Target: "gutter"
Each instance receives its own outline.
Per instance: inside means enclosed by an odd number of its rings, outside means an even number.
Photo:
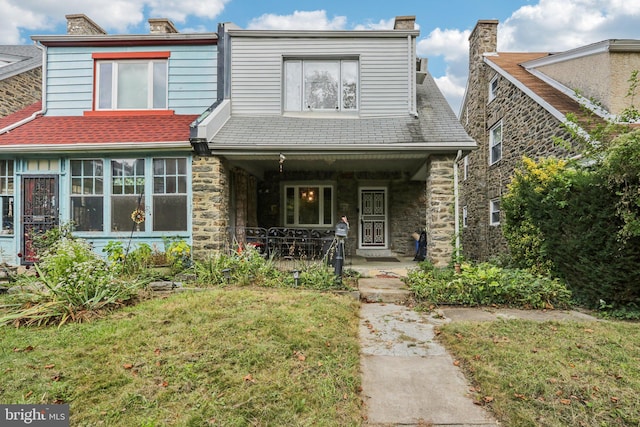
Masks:
[[[4,128],[0,129],[0,135],[8,132],[29,122],[33,120],[40,115],[44,115],[47,111],[46,102],[46,87],[47,65],[47,50],[46,46],[35,43],[36,47],[42,50],[43,59],[42,62],[42,90],[41,109],[35,112],[29,117],[25,118]]]
[[[416,66],[416,61],[413,54],[413,39],[412,35],[407,35],[408,49],[407,58],[408,56],[408,89],[408,97],[409,113],[413,118],[418,118],[417,105],[417,94],[415,70]]]

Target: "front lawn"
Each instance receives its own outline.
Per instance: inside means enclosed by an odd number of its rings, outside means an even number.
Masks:
[[[78,324],[66,324],[61,327],[19,328],[0,326],[0,403],[69,403],[72,426],[116,425],[145,426],[264,425],[359,425],[362,418],[359,393],[358,302],[338,296],[295,290],[239,290],[227,289],[178,294],[145,302],[113,313],[104,319]]]
[[[640,426],[640,400],[637,395],[640,387],[640,329],[638,323],[610,322],[536,322],[511,320],[479,323],[453,323],[441,328],[440,338],[466,372],[467,376],[474,385],[473,391],[478,404],[487,406],[504,426],[579,426],[586,427],[609,426]]]

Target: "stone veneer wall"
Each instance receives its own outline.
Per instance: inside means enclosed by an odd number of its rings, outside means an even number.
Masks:
[[[229,171],[227,166],[221,158],[215,156],[207,157],[194,156],[192,163],[192,186],[193,196],[192,217],[193,239],[192,246],[194,259],[203,260],[215,253],[225,249],[227,242],[227,230],[229,214]]]
[[[426,188],[427,209],[426,216],[427,242],[427,257],[435,266],[446,266],[452,261],[455,220],[454,209],[454,190],[453,167],[456,155],[440,155],[429,158]]]
[[[33,69],[13,76],[0,81],[0,118],[7,116],[28,106],[42,99],[42,71],[41,66]]]
[[[470,69],[468,90],[461,122],[467,132],[478,142],[478,149],[468,155],[469,166],[467,180],[463,179],[463,161],[459,161],[460,181],[460,215],[464,206],[467,206],[467,226],[461,229],[462,252],[466,258],[483,261],[508,252],[508,248],[500,227],[489,225],[489,205],[491,200],[503,196],[516,168],[524,156],[536,159],[552,156],[567,157],[570,153],[553,142],[554,136],[570,141],[570,136],[550,113],[503,77],[499,77],[496,97],[488,103],[488,86],[496,72],[483,61],[482,53],[495,51],[497,21],[480,22],[470,37]],[[489,166],[489,129],[502,120],[502,159]]]

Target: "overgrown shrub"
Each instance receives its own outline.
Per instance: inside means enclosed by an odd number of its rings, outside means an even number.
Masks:
[[[504,269],[488,263],[473,265],[464,263],[461,269],[461,273],[457,274],[450,268],[435,268],[429,264],[423,264],[421,269],[412,270],[407,276],[407,284],[414,293],[418,301],[433,304],[458,304],[475,306],[480,305],[500,305],[504,306],[535,309],[568,307],[571,302],[571,293],[559,279],[552,279],[520,269]]]
[[[525,158],[522,169],[516,173],[502,204],[505,215],[504,231],[512,255],[520,267],[525,267],[537,272],[549,272],[567,282],[577,302],[597,309],[603,301],[615,308],[640,303],[640,289],[636,286],[640,279],[640,238],[629,235],[623,240],[619,237],[624,224],[619,212],[620,193],[613,190],[599,168],[569,167],[551,167],[559,161],[546,160],[537,164]]]
[[[217,254],[204,261],[194,261],[194,271],[197,277],[197,281],[204,285],[221,286],[231,285],[238,286],[285,287],[298,287],[308,289],[324,290],[348,288],[348,284],[337,281],[332,269],[321,263],[302,264],[297,267],[298,273],[297,285],[291,271],[280,271],[275,260],[263,257],[256,248],[248,247],[242,251],[237,251],[230,254]]]
[[[69,321],[78,321],[95,316],[101,311],[119,306],[137,295],[140,286],[134,281],[118,281],[104,259],[97,255],[86,241],[69,237],[60,237],[41,257],[41,261],[35,265],[37,276],[21,276],[18,285],[22,287],[22,291],[11,295],[2,308],[10,313],[0,319],[0,323],[31,324],[65,323]]]

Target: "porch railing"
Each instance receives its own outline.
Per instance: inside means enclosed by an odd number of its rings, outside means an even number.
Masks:
[[[257,227],[232,227],[228,229],[229,239],[234,248],[250,245],[254,247],[266,257],[279,259],[306,260],[321,260],[330,252],[334,239],[334,229],[317,229],[282,227],[263,228]]]

